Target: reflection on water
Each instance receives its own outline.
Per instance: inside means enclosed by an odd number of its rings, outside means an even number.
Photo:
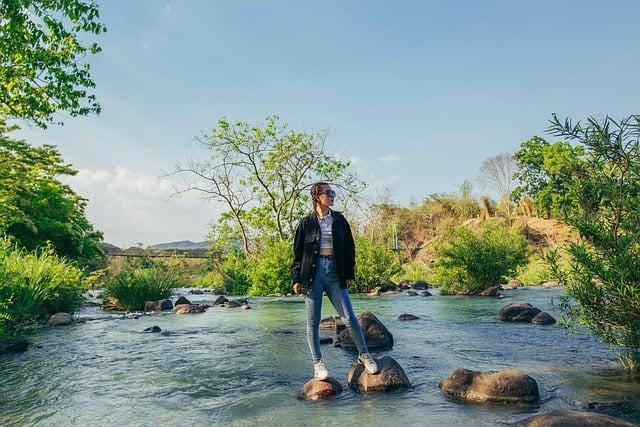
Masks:
[[[504,299],[457,297],[352,296],[355,311],[372,310],[394,335],[395,347],[384,353],[399,361],[414,386],[409,390],[377,395],[362,395],[346,387],[346,378],[356,356],[344,349],[329,345],[322,347],[331,375],[341,381],[346,388],[340,396],[326,402],[305,402],[298,399],[299,388],[313,375],[304,330],[305,316],[303,300],[296,298],[251,298],[251,310],[215,307],[202,314],[182,315],[167,313],[134,319],[88,307],[79,314],[86,322],[63,328],[41,328],[31,339],[37,345],[25,353],[0,357],[0,411],[3,425],[146,426],[199,425],[266,426],[397,425],[399,419],[405,425],[480,426],[507,425],[533,414],[561,410],[601,410],[637,423],[640,419],[640,382],[623,374],[614,356],[591,336],[567,334],[561,327],[499,322],[495,313],[510,302],[528,302],[560,318],[552,303],[563,291],[539,287],[510,291]],[[444,398],[437,384],[459,367],[483,371],[507,369],[521,370],[537,380],[542,398],[538,405],[473,405]],[[141,333],[145,328],[157,325],[168,335]],[[410,313],[421,317],[415,321],[397,321],[398,314]],[[329,303],[323,306],[323,316],[335,315]],[[195,302],[198,296],[185,295]]]

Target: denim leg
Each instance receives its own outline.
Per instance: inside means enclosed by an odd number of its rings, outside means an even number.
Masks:
[[[323,284],[324,272],[319,264],[310,293],[305,298],[305,302],[307,314],[307,340],[314,364],[322,359],[322,354],[320,346],[320,341],[319,328],[323,296]]]
[[[347,289],[341,289],[340,282],[333,270],[333,266],[331,262],[330,278],[325,285],[325,291],[329,299],[343,321],[357,349],[359,354],[367,353],[368,350],[362,329],[353,310]]]

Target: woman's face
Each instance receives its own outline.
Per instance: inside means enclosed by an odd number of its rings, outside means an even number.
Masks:
[[[336,194],[329,185],[323,187],[318,195],[317,199],[319,204],[325,206],[330,207],[328,206],[333,206]]]

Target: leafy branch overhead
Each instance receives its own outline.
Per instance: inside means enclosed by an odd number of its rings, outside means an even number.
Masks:
[[[99,22],[98,5],[91,1],[73,0],[55,0],[51,1],[35,0],[3,0],[0,5],[0,115],[9,118],[21,119],[45,128],[54,121],[55,112],[67,112],[71,117],[100,113],[100,106],[95,96],[87,91],[96,87],[90,74],[90,65],[86,60],[87,56],[99,53],[101,49],[95,42],[83,42],[87,36],[98,35],[106,31],[106,27]]]

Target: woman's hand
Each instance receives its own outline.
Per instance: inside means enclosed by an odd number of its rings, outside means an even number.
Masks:
[[[293,290],[296,295],[300,295],[300,285],[299,283],[295,283],[293,286]]]

